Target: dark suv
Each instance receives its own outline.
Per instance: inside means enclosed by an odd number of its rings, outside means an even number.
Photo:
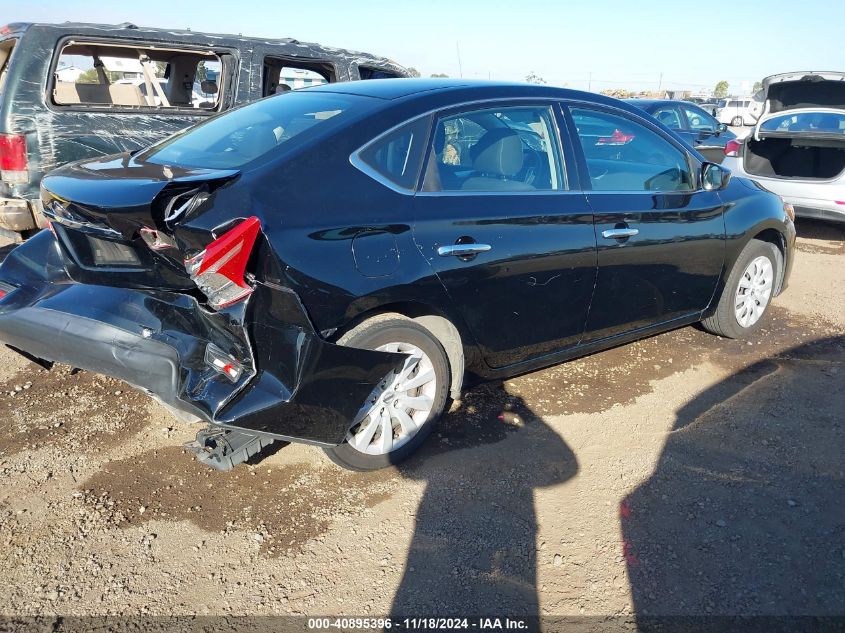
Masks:
[[[140,149],[214,114],[245,102],[284,91],[331,82],[408,76],[404,68],[384,58],[285,39],[264,40],[237,36],[138,27],[132,24],[108,25],[66,23],[62,25],[15,23],[0,28],[0,234],[18,239],[43,225],[38,192],[42,175],[70,161]]]

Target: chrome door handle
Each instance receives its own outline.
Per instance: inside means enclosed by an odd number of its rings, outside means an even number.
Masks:
[[[438,247],[437,250],[438,255],[443,256],[456,256],[460,257],[471,256],[484,252],[490,251],[492,248],[489,244],[471,243],[466,244],[458,244]]]
[[[639,233],[638,229],[632,228],[618,228],[616,229],[609,229],[602,232],[602,237],[609,239],[616,239],[627,238],[635,236]]]

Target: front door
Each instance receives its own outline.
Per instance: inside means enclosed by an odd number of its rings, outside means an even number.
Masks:
[[[550,104],[530,105],[493,105],[445,113],[436,120],[422,191],[415,196],[414,233],[418,247],[435,271],[479,345],[489,366],[502,367],[577,345],[583,333],[596,275],[596,248],[592,217],[583,192],[568,189],[555,115]]]
[[[709,161],[719,164],[725,159],[724,149],[726,142],[719,132],[719,123],[712,117],[696,106],[684,105],[680,107],[683,112],[686,127],[691,135],[693,146]]]
[[[724,260],[724,238],[723,207],[718,194],[698,188],[697,167],[687,152],[656,127],[618,110],[578,106],[571,108],[571,122],[576,128],[583,154],[584,181],[589,182],[588,201],[594,214],[598,251],[598,280],[583,342],[588,342],[694,315],[706,308],[710,302],[721,274]]]

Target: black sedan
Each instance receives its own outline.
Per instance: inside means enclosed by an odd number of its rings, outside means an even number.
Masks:
[[[742,337],[753,331],[789,277],[795,235],[791,209],[777,197],[711,163],[704,163],[669,131],[636,107],[597,95],[542,86],[419,80],[378,80],[326,86],[269,97],[212,119],[138,153],[72,163],[44,179],[42,201],[51,226],[12,252],[0,268],[0,339],[34,359],[60,362],[125,379],[183,415],[210,423],[193,446],[200,458],[219,469],[230,468],[275,439],[319,444],[341,466],[365,471],[400,461],[421,445],[448,402],[473,382],[509,377],[698,321],[722,336]]]
[[[722,162],[725,156],[725,147],[729,141],[736,140],[736,135],[728,129],[725,124],[720,123],[700,106],[686,101],[630,99],[626,101],[647,112],[686,141],[708,160],[718,163]]]

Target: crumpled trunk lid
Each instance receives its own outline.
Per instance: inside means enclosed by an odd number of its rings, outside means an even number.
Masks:
[[[237,178],[237,170],[216,170],[176,167],[136,161],[129,153],[117,156],[71,164],[45,177],[42,183],[42,204],[61,246],[69,276],[77,282],[125,287],[188,290],[196,288],[184,268],[184,260],[192,254],[191,248],[179,238],[179,225],[186,219],[200,212],[217,188]]]

